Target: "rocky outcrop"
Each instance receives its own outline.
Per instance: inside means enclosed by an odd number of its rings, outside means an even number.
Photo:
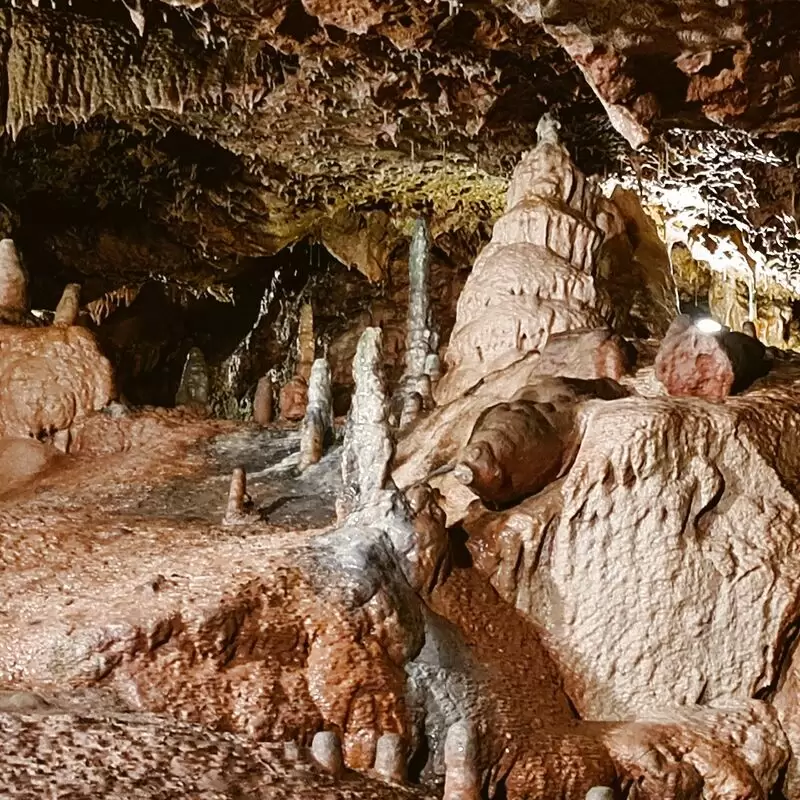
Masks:
[[[27,328],[0,326],[0,381],[4,387],[0,401],[0,435],[37,437],[68,429],[76,420],[107,405],[115,392],[111,365],[101,353],[92,334],[82,327]]]
[[[763,388],[717,406],[698,401],[625,399],[587,407],[582,444],[574,464],[562,484],[493,520],[485,518],[469,530],[476,533],[476,563],[490,574],[497,590],[547,630],[547,641],[565,672],[570,693],[583,715],[606,719],[635,716],[642,708],[767,696],[776,688],[797,616],[797,595],[800,572],[792,543],[798,508],[793,432],[798,425],[791,371]],[[602,591],[603,602],[598,604],[594,590]]]

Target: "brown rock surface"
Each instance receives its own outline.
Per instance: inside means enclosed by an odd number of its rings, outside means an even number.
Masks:
[[[0,400],[0,435],[36,437],[67,429],[80,418],[107,405],[113,395],[114,385],[111,365],[100,352],[93,335],[82,327],[22,328],[0,326],[0,385],[4,386]]]
[[[308,384],[305,378],[299,375],[295,375],[290,381],[281,388],[279,395],[279,406],[281,418],[288,421],[297,422],[304,418],[308,401]]]

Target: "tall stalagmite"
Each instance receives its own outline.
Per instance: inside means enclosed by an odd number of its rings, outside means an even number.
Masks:
[[[541,349],[553,333],[606,326],[607,311],[595,282],[599,251],[607,234],[619,234],[619,216],[611,202],[576,168],[558,137],[555,123],[546,115],[538,126],[539,142],[518,164],[507,193],[507,211],[495,224],[492,239],[479,255],[458,302],[457,317],[446,355],[448,370],[435,391],[438,404],[455,399],[485,375],[513,363],[530,351]]]

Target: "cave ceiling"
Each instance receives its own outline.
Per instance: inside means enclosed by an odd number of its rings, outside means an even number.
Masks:
[[[238,273],[309,235],[374,281],[415,213],[429,215],[438,245],[463,261],[501,209],[508,176],[521,153],[533,146],[537,121],[546,110],[558,117],[564,138],[584,171],[632,185],[668,216],[682,216],[682,227],[718,237],[738,230],[745,261],[770,270],[794,288],[800,272],[795,199],[800,117],[800,17],[793,2],[621,2],[613,0],[450,2],[343,0],[187,0],[43,0],[0,4],[0,112],[5,133],[0,142],[0,227],[20,240],[27,258],[47,265],[59,280],[81,275],[90,295],[153,277],[224,296],[224,284]]]

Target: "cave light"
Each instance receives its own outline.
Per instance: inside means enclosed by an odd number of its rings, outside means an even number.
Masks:
[[[694,325],[700,332],[708,334],[719,333],[722,329],[722,325],[715,320],[709,317],[704,317],[695,320]]]

